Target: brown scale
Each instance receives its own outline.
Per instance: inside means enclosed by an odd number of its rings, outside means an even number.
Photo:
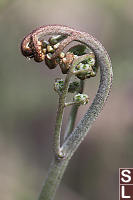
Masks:
[[[38,43],[36,45],[37,48],[35,49],[34,45],[33,48],[34,56],[34,60],[37,62],[41,62],[44,61],[45,57],[44,53],[42,51],[42,42],[38,41]]]
[[[61,59],[59,65],[61,69],[63,74],[67,74],[68,70],[69,70],[70,66],[72,63],[74,58],[74,54],[73,53],[67,52],[64,58]]]

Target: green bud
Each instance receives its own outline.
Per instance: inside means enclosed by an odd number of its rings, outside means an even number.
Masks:
[[[54,45],[66,38],[66,36],[62,35],[56,35],[49,38],[49,40],[50,44],[53,45]]]
[[[81,70],[81,73],[86,73],[88,70],[88,72],[92,71],[92,67],[88,64],[79,63],[75,68],[75,70],[76,70],[80,73]]]
[[[91,77],[95,77],[96,75],[97,74],[93,71],[90,73]]]
[[[47,45],[49,45],[49,42],[45,40],[40,41],[42,42],[42,48],[47,48]]]
[[[75,67],[76,68],[74,69],[79,71],[83,69],[84,64],[80,63]]]
[[[84,94],[79,94],[81,93],[75,95],[73,100],[75,103],[84,105],[88,103],[89,100],[88,95]]]
[[[61,58],[61,59],[65,57],[65,53],[63,52],[61,52],[59,57]]]
[[[95,56],[93,52],[90,52],[89,54],[89,58],[81,62],[84,64],[87,64],[91,66],[94,66],[95,62]]]
[[[52,55],[53,54],[49,53],[47,54],[46,54],[45,58],[45,62],[47,66],[51,69],[54,69],[57,65],[57,63],[55,59],[52,59]]]
[[[95,56],[93,52],[90,52],[89,54],[89,58],[85,60],[80,63],[75,67],[75,71],[77,74],[76,76],[80,79],[82,80],[92,77],[96,76],[97,71],[97,67],[95,63],[96,62],[95,60]]]
[[[54,53],[54,50],[52,46],[48,45],[47,46],[47,51],[51,53]]]
[[[68,92],[73,93],[79,90],[80,86],[80,82],[78,81],[73,81],[75,82],[71,82],[69,86]]]
[[[54,90],[59,93],[61,93],[63,89],[64,85],[64,80],[62,79],[56,79],[54,85]]]
[[[53,47],[55,50],[59,47],[60,43],[58,43],[53,46]]]
[[[95,59],[93,58],[89,58],[88,60],[88,64],[91,66],[93,66],[95,63]]]

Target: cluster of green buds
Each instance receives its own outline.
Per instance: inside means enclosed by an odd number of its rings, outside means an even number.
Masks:
[[[67,105],[71,105],[75,104],[80,105],[85,105],[87,104],[89,100],[88,95],[79,93],[77,94],[73,97],[73,101],[65,104]],[[58,94],[60,96],[62,94],[64,86],[65,83],[63,79],[56,79],[54,85],[54,89]],[[70,82],[68,90],[69,93],[74,93],[79,91],[80,86],[80,82],[78,81],[72,81],[74,82]]]
[[[88,95],[84,94],[81,94],[79,93],[75,95],[73,99],[74,103],[81,105],[86,105],[88,103],[89,99]]]
[[[95,57],[93,52],[91,52],[89,53],[89,57],[88,59],[83,61],[76,66],[74,70],[75,75],[80,79],[82,80],[92,77],[96,76],[96,71],[97,73],[95,66]]]
[[[95,56],[93,52],[89,50],[90,49],[86,46],[81,44],[71,47],[66,53],[62,52],[60,54],[58,57],[53,59],[53,55],[59,46],[61,41],[64,39],[65,39],[66,36],[62,35],[57,35],[49,38],[48,41],[44,40],[41,40],[42,53],[44,54],[45,58],[45,62],[47,66],[51,69],[55,68],[59,63],[59,65],[63,74],[67,74],[68,71],[73,61],[76,57],[88,54],[88,50],[89,52],[89,58],[83,61],[76,66],[74,70],[74,73],[77,77],[78,78],[82,80],[92,77],[96,76],[97,69],[96,66]]]
[[[60,95],[62,93],[64,85],[64,80],[62,79],[56,79],[54,85],[54,90]],[[69,93],[74,93],[78,91],[80,87],[80,82],[78,81],[72,81],[74,82],[70,82],[68,90]]]
[[[96,68],[96,64],[95,57],[94,53],[88,49],[85,45],[77,45],[69,49],[69,52],[73,53],[75,57],[77,56],[81,56],[87,54],[89,54],[89,58],[85,60],[80,63],[75,67],[74,72],[77,77],[82,80],[92,77],[96,76],[96,72],[97,72]],[[90,52],[87,52],[88,51]]]

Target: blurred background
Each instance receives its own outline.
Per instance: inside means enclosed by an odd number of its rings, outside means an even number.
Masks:
[[[33,61],[29,61],[21,55],[20,49],[20,45],[22,38],[38,26],[50,24],[63,24],[91,34],[101,41],[107,50],[111,58],[113,66],[114,76],[112,91],[104,108],[98,119],[93,125],[89,133],[74,156],[71,160],[56,196],[56,200],[89,200],[118,199],[118,169],[124,167],[133,167],[133,66],[133,11],[133,0],[66,0],[68,1],[60,0],[51,1],[45,0],[0,0],[0,42],[1,46],[0,61],[0,190],[1,200],[37,200],[37,198],[48,170],[53,155],[52,150],[53,135],[58,97],[53,90],[54,79],[62,76],[60,69],[50,70],[43,64],[38,64]],[[91,102],[98,87],[98,76],[92,80],[87,80],[85,89],[90,98]],[[83,106],[78,114],[77,123],[88,107]],[[63,131],[67,120],[68,110],[63,123]]]

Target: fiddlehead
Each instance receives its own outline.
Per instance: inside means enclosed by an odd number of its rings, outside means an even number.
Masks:
[[[21,48],[22,54],[26,57],[33,58],[37,62],[41,62],[45,60],[46,65],[51,69],[55,68],[59,63],[59,65],[62,71],[62,73],[67,74],[68,71],[71,64],[74,59],[75,56],[81,56],[87,53],[87,48],[86,44],[82,45],[77,45],[69,49],[69,51],[65,54],[63,51],[66,46],[73,41],[78,41],[78,35],[80,32],[77,31],[67,27],[54,25],[56,26],[47,26],[41,27],[37,29],[24,38],[21,44]],[[75,75],[77,72],[77,77],[81,79],[84,79],[89,78],[96,75],[96,71],[95,58],[94,53],[90,50],[88,60],[86,60],[79,64],[75,69]],[[41,39],[44,37],[51,34],[54,35],[49,38],[48,41]],[[87,72],[88,71],[90,72],[88,73],[84,73],[84,75],[81,75],[84,70],[85,67]]]
[[[57,113],[55,130],[54,137],[54,144],[55,158],[52,166],[50,170],[44,186],[40,195],[39,200],[49,200],[53,199],[56,191],[68,162],[86,135],[92,124],[102,109],[107,98],[109,94],[112,82],[112,68],[110,59],[106,51],[100,42],[92,36],[87,33],[78,31],[68,27],[57,25],[53,25],[51,26],[43,26],[35,30],[23,39],[21,46],[21,50],[23,55],[27,57],[32,58],[37,62],[41,62],[45,60],[46,65],[51,69],[55,68],[59,65],[63,74],[67,74],[65,80],[56,80],[54,87],[55,91],[59,94],[59,104]],[[69,105],[77,105],[84,104],[88,103],[88,96],[81,94],[76,94],[72,102],[65,103],[66,97],[68,92],[71,91],[72,85],[75,85],[71,81],[72,76],[75,76],[82,81],[89,78],[94,77],[97,72],[99,66],[100,68],[100,83],[99,88],[91,106],[88,109],[88,110],[72,133],[68,130],[68,134],[61,147],[60,140],[61,128],[64,108]],[[71,47],[65,52],[66,47],[74,41],[81,43],[72,47]],[[44,36],[51,35],[48,41],[44,40]],[[78,91],[78,83],[74,92]]]

